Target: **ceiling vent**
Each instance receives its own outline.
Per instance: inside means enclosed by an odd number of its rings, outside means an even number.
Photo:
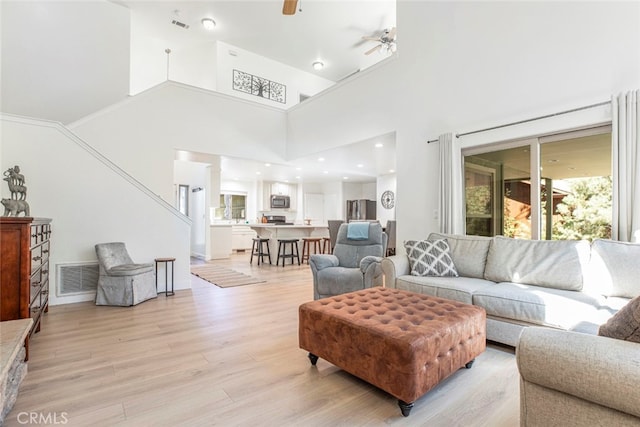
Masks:
[[[189,25],[176,20],[172,20],[172,24],[176,25],[176,26],[186,29],[190,28],[189,27]]]

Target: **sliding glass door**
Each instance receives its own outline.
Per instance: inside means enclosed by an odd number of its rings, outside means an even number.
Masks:
[[[608,238],[611,234],[612,209],[611,166],[611,129],[607,126],[597,128],[513,142],[488,148],[475,148],[464,151],[466,210],[466,233],[472,235],[503,235],[509,237],[528,239],[581,239]]]

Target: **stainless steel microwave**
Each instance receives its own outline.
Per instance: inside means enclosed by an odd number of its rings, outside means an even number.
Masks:
[[[270,207],[273,208],[290,208],[290,196],[282,195],[271,195],[270,200]]]

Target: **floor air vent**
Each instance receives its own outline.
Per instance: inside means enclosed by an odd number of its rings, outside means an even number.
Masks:
[[[70,295],[83,293],[96,292],[99,274],[99,267],[97,263],[76,263],[74,264],[58,264],[58,282],[59,296]]]

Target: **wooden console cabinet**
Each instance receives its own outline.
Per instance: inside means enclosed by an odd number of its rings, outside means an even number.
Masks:
[[[28,336],[40,330],[40,323],[43,313],[48,312],[49,282],[49,266],[51,223],[51,219],[26,217],[0,217],[0,321],[33,318],[33,324]]]

